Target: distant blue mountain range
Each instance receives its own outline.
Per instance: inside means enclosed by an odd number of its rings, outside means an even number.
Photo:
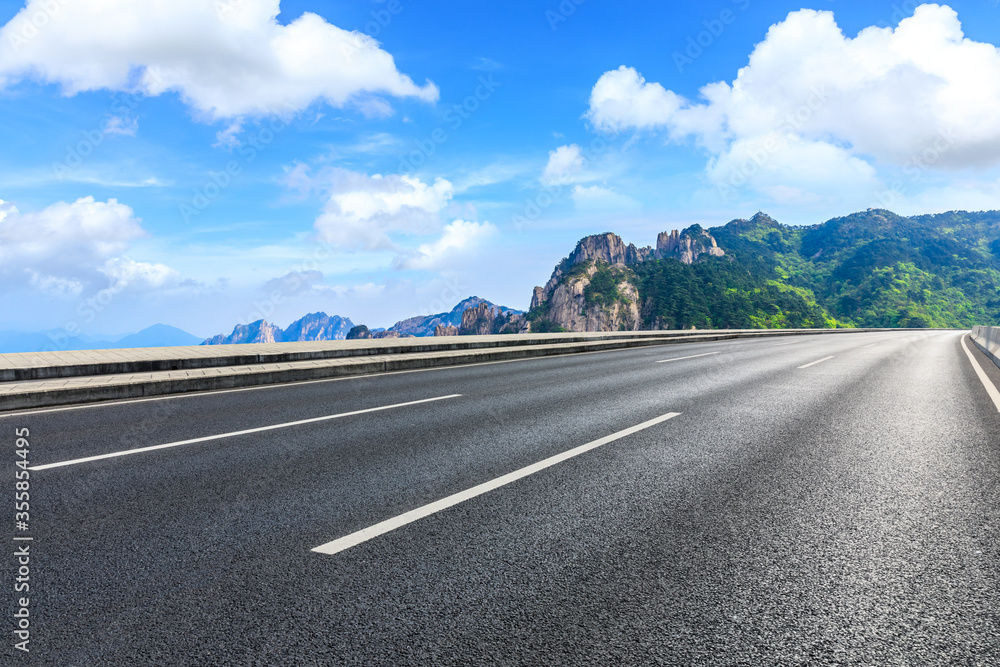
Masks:
[[[0,332],[0,353],[52,351],[151,347],[199,345],[203,339],[178,328],[163,324],[156,324],[138,332],[109,340],[87,336],[71,335],[62,330],[53,330],[45,332]]]
[[[138,332],[122,336],[104,336],[72,335],[61,329],[39,332],[0,331],[0,353],[83,350],[249,343],[328,340],[343,339],[355,324],[348,318],[318,312],[307,315],[292,323],[284,330],[263,320],[244,325],[237,325],[230,335],[221,334],[205,339],[169,325],[156,324]],[[473,296],[459,302],[451,311],[411,318],[398,322],[387,330],[378,329],[372,330],[396,336],[433,336],[438,325],[460,326],[462,313],[483,303],[502,311],[521,312],[494,304],[482,298]]]

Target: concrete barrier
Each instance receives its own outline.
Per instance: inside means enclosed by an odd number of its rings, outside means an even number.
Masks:
[[[973,342],[1000,368],[1000,327],[977,326],[973,327],[971,337]]]

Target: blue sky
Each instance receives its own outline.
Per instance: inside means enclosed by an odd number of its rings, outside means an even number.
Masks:
[[[89,334],[122,334],[162,321],[206,337],[263,316],[281,326],[317,309],[375,327],[444,309],[473,294],[519,309],[582,235],[612,230],[640,246],[654,243],[658,232],[696,223],[712,227],[763,210],[788,224],[811,224],[876,205],[907,213],[1000,208],[1000,25],[994,0],[919,6],[911,2],[597,2],[331,2],[239,0],[79,3],[56,0],[0,5],[0,329],[39,330],[61,327]]]

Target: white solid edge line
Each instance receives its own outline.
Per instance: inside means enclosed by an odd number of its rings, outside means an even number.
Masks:
[[[834,358],[835,354],[827,357],[818,360],[798,367],[798,369],[804,369],[824,362]]]
[[[656,363],[665,363],[669,362],[696,358],[700,357],[709,356],[722,353],[719,351],[707,353],[688,356],[676,358],[666,359],[657,361]]]
[[[971,363],[978,377],[984,386],[999,413],[1000,411],[1000,392],[986,374],[970,350],[966,343],[967,336],[963,336],[961,340],[963,348]]]
[[[479,485],[436,501],[311,549],[312,552],[333,555],[401,527],[503,486],[577,456],[680,415],[680,413],[668,413],[561,453]]]
[[[278,424],[207,436],[186,440],[110,453],[53,463],[31,466],[29,470],[35,471],[67,466],[88,462],[169,448],[278,429],[386,410],[461,397],[461,393],[371,408]]]
[[[781,346],[793,344],[797,344],[802,342],[804,341],[800,341],[796,340],[797,341],[792,341],[774,344],[773,346]]]

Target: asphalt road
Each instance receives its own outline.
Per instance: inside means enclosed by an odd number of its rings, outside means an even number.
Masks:
[[[14,497],[14,428],[30,428],[31,464],[36,466],[435,398],[453,397],[31,471],[31,651],[27,656],[7,645],[8,664],[99,665],[459,664],[1000,665],[1000,415],[962,348],[960,332],[903,332],[795,337],[669,346],[250,389],[3,416],[0,429],[9,440],[6,503]],[[316,548],[470,488],[670,413],[674,416],[365,541],[330,555]],[[15,560],[4,559],[8,629],[13,626]],[[974,352],[995,383],[1000,370]]]

